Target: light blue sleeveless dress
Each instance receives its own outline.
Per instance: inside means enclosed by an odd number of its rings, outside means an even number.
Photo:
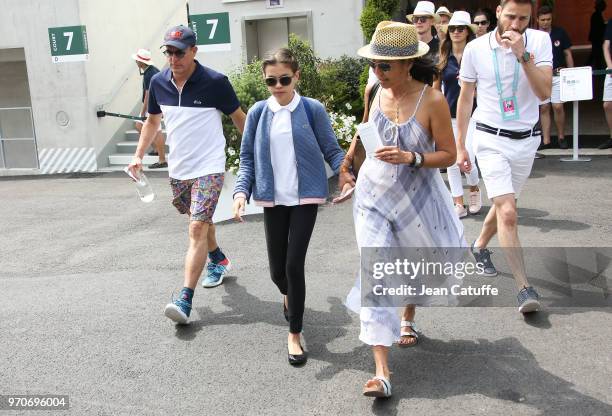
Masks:
[[[463,227],[454,210],[451,196],[442,178],[438,168],[414,168],[404,164],[396,165],[384,162],[374,158],[367,158],[360,170],[353,198],[353,212],[357,243],[360,250],[365,247],[463,247],[467,249]],[[346,306],[360,315],[361,325],[360,340],[366,344],[390,346],[400,338],[400,320],[397,308],[361,307],[361,291],[359,275],[357,281],[347,297]],[[399,146],[402,151],[410,150],[425,154],[434,151],[435,143],[415,117],[418,111],[427,86],[422,91],[413,115],[404,123],[398,125],[389,120],[379,108],[374,109],[370,118],[376,125],[385,146]]]

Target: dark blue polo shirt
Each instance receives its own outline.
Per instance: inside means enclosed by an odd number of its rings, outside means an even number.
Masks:
[[[144,103],[145,93],[148,89],[149,89],[151,80],[155,74],[156,74],[160,72],[158,68],[152,65],[149,65],[145,70],[143,74],[143,87],[142,100]]]
[[[552,26],[550,34],[553,51],[553,69],[555,69],[567,67],[564,51],[568,49],[572,46],[571,41],[568,35],[565,30],[559,27]]]

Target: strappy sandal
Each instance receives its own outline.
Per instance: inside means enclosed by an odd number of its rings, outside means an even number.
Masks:
[[[408,344],[398,342],[398,346],[402,348],[407,348],[416,346],[418,344],[418,340],[419,334],[415,331],[418,331],[415,322],[402,320],[400,327],[400,340],[408,338],[415,339],[415,342]],[[408,330],[404,330],[404,328],[408,328]]]
[[[371,379],[367,382],[373,381],[377,381],[375,385],[369,387],[365,386],[363,391],[363,395],[367,397],[384,398],[389,398],[392,394],[390,381],[386,378],[381,376],[376,376]]]

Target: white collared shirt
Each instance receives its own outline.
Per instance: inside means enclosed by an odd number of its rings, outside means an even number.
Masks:
[[[296,109],[300,101],[300,97],[296,91],[291,102],[285,106],[281,106],[276,100],[274,96],[270,96],[267,101],[268,108],[274,113],[271,124],[270,131],[270,152],[273,171],[274,183],[274,193],[275,205],[295,206],[299,204],[298,179],[296,158],[293,140],[291,117],[291,113]]]
[[[538,121],[540,100],[533,91],[521,65],[519,72],[518,90],[516,94],[520,119],[510,121],[503,121],[500,106],[500,98],[496,84],[493,59],[493,49],[497,48],[497,56],[504,98],[512,96],[512,87],[516,58],[510,48],[504,48],[496,41],[495,30],[488,34],[480,37],[468,43],[465,48],[462,59],[460,71],[460,81],[477,82],[477,108],[472,117],[477,121],[498,128],[516,131],[524,131],[533,128]],[[527,29],[523,35],[527,51],[533,55],[535,66],[552,66],[553,58],[551,41],[548,33],[542,31]]]

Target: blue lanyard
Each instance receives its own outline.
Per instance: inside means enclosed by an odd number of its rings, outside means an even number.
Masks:
[[[503,98],[503,92],[501,80],[499,72],[499,65],[497,55],[497,49],[493,49],[493,56],[494,66],[496,81],[497,88],[500,98]],[[512,95],[515,96],[518,90],[519,72],[519,63],[515,61],[515,65],[514,74],[512,88]]]

